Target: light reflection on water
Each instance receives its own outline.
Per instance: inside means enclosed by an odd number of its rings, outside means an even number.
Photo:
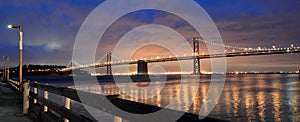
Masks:
[[[248,74],[246,75],[231,75],[227,76],[222,95],[221,96],[217,104],[212,112],[209,116],[234,121],[300,121],[300,112],[299,108],[300,102],[300,83],[298,74],[292,75],[266,74]],[[201,106],[205,101],[206,96],[209,85],[210,79],[206,77],[200,79],[201,80],[197,95],[194,99],[190,92],[198,86],[189,85],[189,82],[197,82],[190,78],[183,80],[184,84],[180,87],[180,80],[167,81],[167,83],[162,91],[159,91],[159,88],[149,91],[156,94],[156,96],[145,99],[141,99],[129,96],[136,96],[141,95],[145,98],[147,98],[147,94],[142,91],[136,91],[132,90],[131,86],[127,86],[126,89],[129,94],[125,94],[117,88],[117,86],[111,83],[103,83],[102,88],[105,95],[121,94],[121,98],[144,103],[151,104],[161,107],[166,107],[170,102],[175,102],[177,106],[171,106],[172,109],[181,110],[197,114],[199,111]],[[80,89],[85,91],[89,91],[95,93],[100,93],[99,89],[94,86],[89,86],[88,84],[85,86],[81,86]],[[139,82],[138,85],[141,86],[148,84],[144,82]],[[194,103],[190,107],[186,104],[190,102]],[[178,91],[181,88],[183,92]],[[128,85],[125,83],[120,85]]]

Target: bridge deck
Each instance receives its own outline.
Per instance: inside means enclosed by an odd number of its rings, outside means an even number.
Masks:
[[[195,56],[191,56],[175,57],[159,58],[155,59],[151,59],[143,60],[148,63],[165,62],[172,61],[187,60],[191,60],[195,58],[196,57],[200,59],[219,58],[231,57],[250,56],[269,55],[280,54],[299,53],[300,53],[300,51],[299,46],[298,48],[294,48],[283,50],[268,50],[254,51],[236,52],[225,53],[217,54],[211,54]],[[99,63],[83,65],[65,68],[60,70],[63,71],[68,71],[76,69],[83,69],[91,67],[105,67],[109,65],[112,66],[120,65],[137,64],[138,60],[129,60],[131,61],[117,62],[111,62]]]

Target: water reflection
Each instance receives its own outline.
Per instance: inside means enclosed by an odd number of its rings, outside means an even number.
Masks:
[[[227,76],[226,81],[222,95],[218,101],[218,103],[212,112],[209,116],[234,121],[300,121],[300,112],[299,108],[300,102],[300,83],[298,75],[280,75],[266,74],[254,75],[249,74],[247,75],[233,75]],[[129,86],[125,83],[120,85],[126,86],[126,93],[130,94],[125,94],[112,83],[106,83],[101,85],[103,92],[103,94],[108,95],[120,94],[123,99],[155,105],[160,107],[164,107],[168,105],[172,102],[177,103],[173,106],[169,108],[197,114],[199,111],[203,103],[211,101],[206,101],[207,96],[206,96],[209,86],[210,79],[204,76],[201,80],[197,95],[193,99],[192,91],[198,87],[196,86],[190,85],[189,82],[198,82],[191,79],[187,79],[182,82],[184,82],[181,86],[179,80],[168,81],[164,88],[160,91],[159,87],[152,89],[151,93],[157,96],[149,97],[149,99],[145,91],[134,91],[131,86]],[[84,86],[80,86],[80,90],[89,91],[95,93],[100,93],[98,86],[89,86],[88,84]],[[133,96],[138,96],[141,95],[144,99],[140,99],[136,97],[130,97]],[[142,86],[145,83],[141,82],[137,84]],[[191,106],[187,106],[189,102],[193,102]],[[203,109],[208,109],[205,105]]]

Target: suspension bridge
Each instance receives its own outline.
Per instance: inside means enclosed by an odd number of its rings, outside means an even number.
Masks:
[[[193,74],[199,75],[201,74],[200,69],[200,59],[219,58],[232,57],[251,56],[268,55],[279,54],[283,54],[300,53],[300,47],[298,46],[294,46],[292,43],[290,47],[280,47],[280,48],[273,46],[270,48],[264,48],[260,47],[254,48],[250,48],[240,47],[225,45],[213,42],[203,40],[199,38],[194,38],[192,39],[193,43],[193,54],[191,55],[178,56],[160,57],[151,58],[149,59],[143,58],[139,60],[135,59],[127,60],[120,59],[112,56],[111,53],[108,53],[95,63],[89,64],[83,64],[85,65],[80,64],[75,61],[70,61],[66,68],[60,69],[61,72],[74,70],[91,68],[106,67],[106,74],[108,75],[112,75],[112,71],[111,68],[112,66],[125,65],[137,64],[137,74],[148,74],[148,63],[168,62],[172,61],[193,60]],[[232,49],[231,52],[224,50],[224,53],[214,54],[200,54],[199,51],[199,42],[204,42],[207,46],[207,44],[217,46],[221,46],[225,48],[229,48]],[[112,61],[112,57],[113,58],[117,59],[117,61]],[[98,62],[102,60],[105,60],[105,62]]]

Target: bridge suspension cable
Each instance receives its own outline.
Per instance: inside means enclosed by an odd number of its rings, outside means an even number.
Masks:
[[[82,65],[77,62],[72,60],[67,64],[67,67],[69,67],[79,66]]]
[[[203,40],[198,38],[196,38],[198,41],[203,42],[206,44],[217,46],[219,46],[227,48],[236,49],[245,50],[250,49],[255,49],[253,48],[248,48],[250,47],[245,48],[247,47],[242,47],[234,46],[226,45],[218,43],[216,43],[212,41]]]
[[[226,45],[218,43],[216,43],[212,41],[203,40],[199,38],[196,38],[198,41],[203,42],[206,44],[218,46],[225,47],[225,48],[238,49],[248,51],[246,50],[250,51],[265,50],[273,50],[271,49],[275,50],[273,49],[280,50],[295,49],[299,49],[299,45],[298,47],[292,44],[291,45],[290,47],[280,48],[276,48],[276,46],[272,45],[272,47],[270,48],[254,47],[242,47],[234,46]]]
[[[103,56],[94,63],[102,63],[106,62],[106,60],[107,54],[106,54]]]
[[[111,54],[107,54],[111,56],[111,58],[116,59],[116,61],[124,61],[126,59],[119,58],[115,56],[114,56],[110,53]]]

